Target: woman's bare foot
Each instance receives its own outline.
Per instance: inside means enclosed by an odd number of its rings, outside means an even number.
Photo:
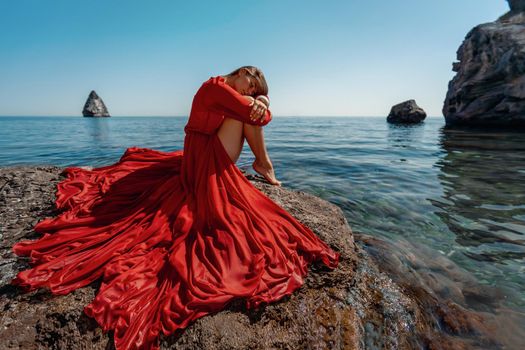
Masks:
[[[253,169],[258,173],[262,175],[270,184],[278,186],[281,186],[281,182],[276,179],[274,171],[273,166],[270,161],[266,162],[262,162],[256,159],[252,164]]]

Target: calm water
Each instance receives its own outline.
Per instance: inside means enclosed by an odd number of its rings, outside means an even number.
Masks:
[[[495,287],[501,297],[501,304],[522,313],[525,308],[525,147],[524,133],[498,132],[487,133],[445,130],[443,118],[429,118],[419,126],[393,126],[386,123],[384,118],[350,118],[276,117],[265,129],[268,149],[276,169],[277,176],[286,186],[315,194],[342,207],[353,230],[380,237],[397,245],[403,254],[419,254],[423,260],[431,252],[433,258],[455,262],[464,275],[484,285]],[[99,166],[116,162],[127,148],[132,146],[147,147],[167,151],[182,149],[186,117],[114,117],[107,119],[94,119],[78,117],[0,117],[0,166],[20,164],[50,164],[62,166],[84,165]],[[238,167],[248,169],[253,158],[246,143]],[[495,307],[491,299],[477,301],[475,308],[490,311]],[[451,282],[464,285],[464,279],[447,276]]]

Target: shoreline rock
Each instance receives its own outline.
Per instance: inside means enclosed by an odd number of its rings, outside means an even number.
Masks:
[[[426,118],[427,114],[422,108],[418,106],[415,100],[411,99],[395,105],[392,107],[390,112],[387,118],[387,122],[392,123],[396,123],[413,124],[422,122]]]
[[[110,117],[109,113],[103,101],[97,94],[93,89],[89,95],[85,103],[82,113],[84,117]]]
[[[322,348],[367,349],[371,348],[394,349],[428,348],[433,349],[465,349],[488,346],[497,349],[500,345],[488,328],[492,323],[490,317],[484,314],[468,311],[450,300],[441,300],[431,291],[418,285],[418,280],[405,278],[402,265],[380,248],[388,245],[377,239],[353,233],[341,209],[337,206],[305,192],[276,187],[260,181],[258,176],[245,175],[254,185],[310,228],[332,247],[341,252],[340,266],[332,271],[317,263],[311,264],[304,285],[294,293],[257,311],[245,309],[242,302],[232,304],[223,311],[199,319],[183,331],[175,335],[161,338],[161,349],[264,349],[287,348],[293,349]],[[0,219],[5,224],[1,227],[0,294],[0,335],[6,349],[30,348],[49,349],[102,349],[113,348],[112,333],[104,334],[95,321],[84,314],[82,309],[95,297],[100,281],[63,296],[54,296],[44,289],[24,294],[8,283],[18,271],[28,267],[26,259],[15,257],[10,248],[18,240],[38,238],[32,228],[42,217],[57,215],[54,209],[54,196],[56,185],[61,179],[62,168],[50,166],[17,166],[0,169]],[[374,258],[366,251],[375,251]]]

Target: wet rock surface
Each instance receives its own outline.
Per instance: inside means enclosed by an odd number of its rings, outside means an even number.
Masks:
[[[161,349],[439,349],[504,348],[493,335],[493,320],[486,313],[468,311],[452,299],[438,295],[405,268],[407,264],[399,257],[387,252],[391,248],[386,242],[361,234],[353,234],[340,208],[308,193],[268,185],[255,176],[247,175],[254,185],[310,228],[331,246],[342,253],[339,267],[332,271],[319,264],[311,265],[304,285],[293,294],[257,310],[246,310],[242,302],[233,302],[225,310],[199,319],[187,328],[174,335],[161,338]],[[31,228],[45,216],[54,216],[54,196],[56,185],[61,179],[61,167],[42,166],[0,168],[0,212],[2,243],[0,247],[0,271],[2,277],[0,287],[0,349],[113,349],[112,332],[104,334],[93,319],[86,316],[82,310],[96,295],[98,283],[94,283],[64,296],[55,296],[44,290],[24,294],[8,283],[18,271],[28,267],[25,259],[14,256],[10,248],[17,240],[37,238]]]
[[[453,70],[458,73],[449,83],[448,90],[444,104],[443,111],[447,125],[490,127],[525,127],[525,12],[525,2],[521,0],[509,1],[512,10],[494,22],[478,25],[469,32],[457,52],[458,62],[453,64]]]
[[[427,114],[422,108],[418,106],[415,100],[411,99],[398,104],[392,107],[390,112],[387,118],[387,122],[392,123],[398,123],[411,124],[418,123],[422,121],[426,118]]]
[[[422,332],[423,343],[431,349],[525,349],[522,325],[525,321],[525,315],[504,305],[508,291],[482,284],[472,275],[459,267],[445,255],[420,244],[400,239],[395,242],[380,239],[361,233],[354,233],[355,240],[368,254],[382,272],[389,276],[410,300],[417,304],[419,325],[425,325],[430,329],[440,328],[442,332],[438,338],[435,334]]]
[[[84,106],[82,113],[84,117],[110,117],[109,113],[103,101],[97,94],[93,89],[89,95]]]

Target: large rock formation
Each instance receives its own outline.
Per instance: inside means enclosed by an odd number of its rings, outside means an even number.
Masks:
[[[479,25],[471,30],[458,50],[457,55],[458,62],[453,64],[453,70],[458,73],[450,82],[443,109],[447,125],[488,126],[525,126],[525,13],[525,0],[509,0],[511,11],[494,22]]]
[[[392,107],[390,112],[387,118],[387,122],[392,123],[418,123],[422,121],[427,117],[426,113],[423,109],[418,106],[415,100],[412,99],[407,101],[400,103]]]
[[[511,10],[511,12],[521,12],[525,11],[525,0],[508,0],[509,5]]]
[[[310,228],[331,246],[341,252],[341,261],[337,269],[331,271],[318,264],[311,265],[304,285],[294,293],[275,303],[264,306],[258,311],[245,309],[242,302],[232,304],[223,311],[200,318],[179,334],[162,338],[161,349],[372,349],[435,349],[504,348],[490,331],[497,334],[501,328],[496,327],[491,314],[469,311],[452,300],[446,300],[440,296],[458,295],[457,301],[464,297],[465,291],[444,287],[442,292],[433,292],[423,281],[417,271],[425,264],[430,264],[427,282],[437,285],[436,275],[452,264],[443,256],[439,259],[425,257],[425,261],[417,260],[409,247],[400,251],[401,256],[392,255],[399,250],[376,238],[353,234],[340,208],[310,194],[269,185],[249,176],[254,185]],[[44,290],[24,294],[8,283],[18,271],[28,268],[27,259],[18,258],[11,252],[11,246],[20,239],[36,239],[32,226],[43,217],[54,216],[54,196],[56,185],[61,179],[61,169],[55,166],[0,168],[0,278],[0,349],[113,349],[113,335],[103,333],[94,320],[84,314],[83,309],[94,297],[101,282],[96,282],[64,296],[55,296]],[[487,297],[487,291],[468,288],[469,300]],[[454,271],[449,279],[458,280],[458,274]],[[360,237],[357,245],[354,241],[354,237]]]
[[[89,95],[87,100],[84,106],[82,113],[84,117],[110,117],[109,113],[103,101],[97,94],[93,89]]]

